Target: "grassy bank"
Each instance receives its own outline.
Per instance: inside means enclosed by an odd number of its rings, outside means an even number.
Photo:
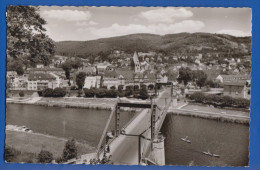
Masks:
[[[248,125],[250,124],[250,118],[246,119],[248,118],[236,118],[223,115],[221,115],[221,116],[202,113],[189,111],[177,110],[173,110],[175,111],[168,111],[168,114],[173,114],[177,115],[188,116],[198,118],[200,118],[212,120],[216,120],[221,122],[238,123]]]
[[[35,133],[31,133],[12,131],[6,130],[6,137],[5,141],[7,145],[13,148],[18,151],[17,156],[16,154],[15,162],[30,162],[35,163],[38,153],[43,149],[48,151],[52,153],[55,159],[61,156],[67,139]],[[94,152],[95,148],[85,143],[82,143],[76,142],[76,145],[78,149],[78,155],[80,155]]]

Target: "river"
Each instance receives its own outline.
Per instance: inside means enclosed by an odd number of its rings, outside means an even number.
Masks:
[[[21,126],[24,125],[30,129],[35,132],[46,134],[59,137],[70,138],[74,138],[80,141],[86,142],[92,146],[96,147],[100,139],[106,124],[108,118],[111,112],[107,110],[97,110],[91,109],[73,108],[51,107],[40,106],[36,105],[10,104],[7,104],[6,113],[6,124],[17,125]],[[121,112],[120,121],[120,127],[126,124],[135,114],[134,112]],[[115,118],[113,118],[109,126],[109,130],[112,130],[114,127]]]
[[[171,165],[184,165],[207,166],[248,166],[249,144],[249,126],[241,124],[219,122],[219,121],[192,117],[169,114],[166,118],[161,130],[162,134],[166,137],[165,142],[165,152],[166,164]],[[213,157],[202,154],[204,151],[220,155],[220,157],[218,158]],[[180,138],[186,137],[187,135],[191,142],[190,144],[182,141]]]
[[[229,123],[225,123],[217,121],[185,116],[180,116],[169,114],[166,118],[161,130],[166,139],[165,140],[165,156],[167,165],[186,165],[209,166],[248,166],[248,156],[249,152],[248,148],[249,142],[249,126],[240,124]],[[109,115],[110,111],[104,110],[96,110],[69,108],[48,107],[33,105],[11,104],[7,104],[6,123],[20,126],[24,125],[36,132],[66,138],[72,137],[78,140],[82,140],[95,147],[99,141]],[[122,112],[120,127],[126,124],[136,113]],[[220,155],[220,158],[215,158],[202,154],[203,151],[209,151],[212,153]],[[179,139],[186,136],[191,140],[191,144],[185,143]],[[114,125],[114,117],[111,123],[108,129],[113,129]]]

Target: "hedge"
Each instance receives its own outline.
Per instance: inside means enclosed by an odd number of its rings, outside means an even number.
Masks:
[[[120,90],[116,90],[110,89],[110,90],[102,88],[98,89],[94,88],[88,89],[84,89],[85,97],[90,98],[94,97],[95,95],[98,98],[115,98],[119,96],[120,97],[128,97],[133,95],[134,98],[137,98],[145,100],[145,99],[149,98],[149,96],[147,90],[145,89],[133,91],[132,87],[128,87],[127,90],[124,91]]]
[[[44,97],[64,97],[66,94],[66,89],[62,88],[56,88],[54,89],[48,88],[46,89],[45,89],[40,92],[38,92],[38,94],[43,96]]]
[[[189,97],[189,99],[196,101],[195,102],[207,104],[216,106],[227,107],[247,108],[251,107],[250,106],[250,100],[242,98],[235,98],[228,96],[221,96],[212,94],[208,95],[204,94],[200,92],[198,92],[191,94]]]
[[[84,92],[85,93],[85,97],[92,97],[96,96],[98,98],[116,98],[118,96],[118,92],[117,91],[112,89],[110,90],[102,88],[100,89],[96,89],[92,88],[94,89],[85,89]]]

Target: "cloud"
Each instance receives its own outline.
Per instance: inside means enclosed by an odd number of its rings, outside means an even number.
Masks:
[[[49,10],[43,11],[42,15],[47,18],[59,20],[66,21],[85,21],[90,19],[91,15],[92,14],[88,11],[84,11],[74,10],[65,9],[67,10]]]
[[[152,10],[147,11],[145,12],[141,12],[139,15],[139,17],[147,20],[150,22],[155,23],[162,22],[167,23],[171,23],[175,21],[177,19],[185,19],[193,16],[193,13],[190,11],[184,8],[180,8],[176,9],[177,8],[166,7],[168,8],[163,8]]]
[[[102,28],[88,27],[90,28],[80,28],[76,31],[81,32],[87,32],[99,38],[109,37],[127,35],[127,34],[144,33],[158,34],[162,35],[169,34],[184,32],[194,32],[198,31],[204,27],[205,25],[204,23],[200,21],[189,20],[185,20],[180,22],[171,24],[164,24],[166,23],[155,24],[146,25],[138,24],[120,25],[117,23],[115,23],[108,27]]]
[[[217,31],[217,33],[222,34],[228,34],[233,36],[240,37],[251,36],[251,32],[246,32],[239,30],[227,29],[224,29]]]
[[[99,24],[97,22],[91,21],[78,21],[80,22],[76,22],[76,26],[84,26],[82,27],[89,26],[93,26]]]

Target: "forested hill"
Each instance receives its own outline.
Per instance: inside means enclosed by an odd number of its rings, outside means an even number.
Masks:
[[[123,36],[99,39],[95,40],[85,41],[66,41],[56,42],[56,53],[60,55],[69,56],[76,56],[84,58],[88,58],[88,56],[98,55],[101,52],[106,54],[110,53],[114,50],[124,51],[127,53],[132,53],[135,51],[139,51],[143,52],[154,51],[163,53],[166,55],[176,54],[186,55],[207,52],[225,53],[246,54],[250,54],[251,44],[251,37],[236,37],[228,35],[222,34],[198,33],[181,33],[177,34],[170,34],[162,36],[153,34],[134,34]]]

